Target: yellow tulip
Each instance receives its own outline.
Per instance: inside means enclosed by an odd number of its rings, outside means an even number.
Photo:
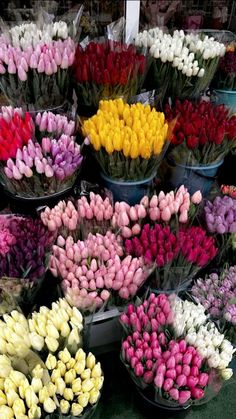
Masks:
[[[67,414],[69,413],[70,407],[70,403],[66,400],[62,399],[60,402],[60,407],[61,413],[66,415]]]
[[[96,363],[96,359],[94,355],[90,352],[87,356],[86,361],[86,367],[92,370]]]
[[[139,151],[138,142],[135,140],[134,139],[131,143],[130,152],[130,156],[132,159],[136,159],[139,155]]]
[[[78,402],[82,407],[86,407],[88,404],[90,396],[90,393],[88,392],[87,392],[80,394],[78,397]]]
[[[113,140],[114,150],[117,151],[121,151],[122,149],[123,143],[120,131],[119,133],[114,134]]]
[[[56,409],[56,405],[53,399],[49,397],[49,398],[45,400],[43,404],[43,409],[44,407],[45,412],[49,413],[53,413]]]
[[[113,143],[111,139],[111,136],[109,136],[106,141],[105,148],[108,154],[112,154],[114,150],[114,148]]]
[[[94,388],[90,391],[90,395],[89,402],[90,404],[94,404],[97,403],[97,402],[99,398],[100,394],[99,390],[98,390]]]
[[[82,380],[86,380],[86,379],[90,378],[91,374],[91,370],[88,368],[84,370],[81,374],[81,376]]]
[[[71,388],[65,388],[64,393],[63,391],[63,396],[66,400],[71,401],[74,399],[74,394]]]
[[[1,390],[0,391],[0,406],[7,404],[7,401],[5,393]]]
[[[71,410],[71,412],[74,417],[78,417],[83,411],[83,407],[80,404],[76,403],[72,403]]]
[[[64,378],[58,377],[55,381],[57,395],[58,394],[62,396],[66,387],[66,385],[63,379]]]

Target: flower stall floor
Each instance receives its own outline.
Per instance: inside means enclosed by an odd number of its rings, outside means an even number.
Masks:
[[[136,405],[135,390],[133,385],[124,367],[121,363],[118,352],[112,352],[108,354],[104,354],[99,356],[103,369],[105,377],[104,386],[101,399],[96,412],[93,417],[93,419],[145,419],[147,416],[140,411]],[[221,391],[220,394],[205,405],[189,409],[189,410],[186,416],[178,415],[177,417],[181,419],[184,417],[188,419],[231,419],[235,417],[236,407],[236,400],[235,396],[236,388],[236,381],[230,385],[226,385]],[[170,416],[164,415],[163,418],[170,419],[175,416]],[[151,418],[153,419],[161,417],[157,414]]]

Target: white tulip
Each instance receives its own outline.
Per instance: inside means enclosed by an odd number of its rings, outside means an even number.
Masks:
[[[202,78],[204,76],[205,72],[204,68],[201,68],[198,73],[199,74],[197,74],[199,78]]]

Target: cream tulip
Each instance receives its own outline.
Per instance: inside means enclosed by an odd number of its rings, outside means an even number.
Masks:
[[[66,385],[63,379],[64,378],[58,377],[60,378],[56,378],[55,383],[56,387],[56,391],[59,395],[63,396],[64,391],[66,387]]]
[[[48,369],[48,370],[52,370],[56,368],[57,364],[57,359],[54,355],[50,354],[48,356],[45,364]]]
[[[12,409],[8,406],[2,405],[4,406],[0,406],[0,419],[13,419],[14,417],[14,413]]]
[[[33,377],[31,382],[31,386],[33,390],[35,393],[39,393],[39,391],[43,388],[43,384],[41,379],[39,378]]]
[[[86,380],[82,381],[82,385],[81,387],[83,392],[90,392],[94,386],[94,382],[91,379],[87,378],[89,379],[84,379]]]
[[[57,363],[57,369],[61,370],[60,371],[61,376],[64,376],[67,370],[67,367],[60,359]]]
[[[98,390],[94,388],[90,391],[90,395],[89,402],[91,404],[96,404],[100,396],[100,394],[99,390]]]
[[[50,336],[48,336],[45,338],[45,342],[49,350],[49,351],[53,352],[56,352],[59,346],[59,342],[54,338]]]
[[[65,350],[59,352],[59,359],[65,364],[71,359],[71,355],[67,348],[63,349]]]
[[[83,411],[83,407],[80,404],[76,403],[72,403],[71,409],[71,413],[74,417],[78,417]]]
[[[64,379],[66,384],[70,384],[75,380],[76,376],[76,371],[73,369],[71,369],[65,373]]]
[[[90,395],[90,393],[88,392],[84,393],[83,393],[78,396],[78,402],[83,408],[87,406],[89,401]]]
[[[36,405],[32,405],[30,409],[28,411],[28,418],[31,419],[40,419],[42,415],[41,414],[41,409],[40,407]]]
[[[15,400],[13,404],[12,409],[14,413],[14,414],[17,418],[19,415],[24,415],[26,412],[25,405],[22,399],[19,398]]]
[[[53,413],[56,409],[56,405],[54,401],[50,396],[49,398],[45,400],[43,404],[43,409],[44,407],[45,412],[49,413]]]
[[[93,369],[91,375],[91,377],[96,378],[101,376],[102,374],[101,366],[100,362],[96,364]]]
[[[67,414],[69,413],[70,407],[70,403],[66,400],[62,399],[60,402],[60,407],[61,413],[66,415]]]
[[[87,356],[86,361],[86,367],[92,370],[96,363],[96,359],[94,355],[90,352]]]
[[[74,395],[72,389],[70,388],[65,388],[64,393],[63,391],[63,396],[66,400],[71,401],[74,399]]]
[[[72,390],[75,395],[77,395],[81,390],[81,381],[80,377],[76,378],[72,383]]]
[[[26,403],[28,407],[29,408],[34,405],[37,405],[39,400],[34,391],[32,387],[30,386],[25,389],[25,397]]]

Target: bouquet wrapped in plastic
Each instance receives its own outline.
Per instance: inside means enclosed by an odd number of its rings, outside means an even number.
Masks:
[[[169,122],[175,120],[175,124],[173,130],[170,140],[173,147],[171,155],[175,162],[191,165],[197,165],[201,164],[205,165],[212,164],[221,160],[236,146],[236,116],[229,116],[228,109],[223,105],[215,105],[210,102],[201,101],[194,103],[188,100],[181,102],[178,99],[172,107],[168,103],[165,107],[165,113],[166,117]]]
[[[156,223],[153,227],[147,224],[143,227],[139,235],[125,240],[126,254],[138,257],[143,257],[145,262],[149,264],[154,264],[155,270],[155,274],[151,282],[151,286],[160,290],[174,290],[179,291],[186,288],[191,282],[197,271],[205,266],[215,257],[217,250],[214,238],[207,236],[206,231],[200,227],[189,226],[187,227],[180,227],[177,231],[170,226]]]
[[[23,197],[40,197],[62,191],[73,185],[80,169],[83,158],[81,154],[81,147],[75,141],[75,122],[68,119],[65,115],[55,114],[51,112],[38,113],[34,120],[28,112],[24,113],[21,108],[3,107],[0,117],[0,130],[1,134],[0,143],[0,175],[1,181],[6,190],[13,194]]]
[[[127,101],[132,97],[136,95],[144,80],[146,65],[146,59],[144,55],[137,52],[136,48],[133,44],[128,45],[118,42],[109,40],[102,42],[90,42],[84,49],[80,44],[77,48],[75,56],[74,70],[75,90],[77,95],[78,105],[82,105],[98,107],[100,99],[114,99],[120,97]]]
[[[3,32],[0,38],[0,87],[10,104],[14,106],[25,106],[31,109],[45,109],[55,107],[63,104],[68,97],[71,83],[71,70],[75,55],[76,45],[73,39],[70,35],[70,29],[66,22],[60,21],[59,22],[38,24],[34,23],[27,23],[16,26]]]
[[[223,382],[231,377],[234,372],[228,367],[234,352],[233,347],[217,329],[213,322],[208,322],[204,307],[187,301],[183,301],[173,295],[168,297],[164,294],[156,296],[152,293],[147,299],[134,305],[129,305],[126,312],[122,314],[120,319],[125,331],[125,335],[122,345],[121,358],[135,384],[146,397],[153,402],[169,407],[184,406],[199,404],[206,402],[219,391]]]
[[[29,303],[33,305],[35,297],[38,291],[45,274],[47,267],[47,258],[53,239],[53,234],[46,229],[40,220],[15,216],[8,216],[0,215],[0,222],[0,286],[5,290],[16,298],[19,304]]]
[[[96,115],[84,122],[83,129],[84,135],[88,137],[95,155],[104,174],[116,180],[133,181],[142,180],[155,174],[162,158],[167,147],[168,124],[165,120],[164,114],[140,103],[129,105],[121,99],[115,100],[101,101]]]
[[[213,320],[217,322],[219,329],[226,334],[231,342],[235,345],[236,337],[236,266],[232,266],[228,268],[225,268],[221,274],[217,274],[216,272],[212,273],[204,278],[198,278],[195,282],[191,290],[192,297],[199,303],[202,304]]]
[[[38,313],[34,312],[28,320],[17,310],[11,311],[9,315],[4,315],[0,322],[1,342],[1,348],[0,365],[1,369],[0,376],[2,385],[1,392],[1,397],[4,402],[0,407],[0,416],[5,417],[10,417],[28,414],[28,417],[41,418],[49,418],[52,414],[56,417],[72,418],[77,417],[88,418],[93,413],[99,399],[104,379],[100,364],[91,352],[87,354],[79,347],[81,342],[80,333],[83,328],[83,319],[81,314],[75,307],[71,307],[64,298],[53,304],[51,310],[43,305]],[[38,352],[44,350],[45,364],[30,348]]]
[[[92,311],[103,306],[114,298],[118,298],[122,300],[128,300],[133,297],[151,272],[149,265],[145,264],[142,257],[125,256],[121,238],[110,231],[104,235],[99,234],[93,235],[90,233],[86,239],[75,241],[70,235],[65,240],[62,236],[58,236],[57,243],[53,248],[53,253],[50,258],[50,270],[55,277],[59,276],[62,281],[62,287],[65,296],[71,304],[84,310]]]
[[[153,59],[152,67],[153,87],[163,91],[162,98],[166,95],[177,98],[196,98],[209,86],[216,71],[220,57],[225,54],[225,46],[207,35],[194,33],[186,34],[182,31],[175,30],[173,35],[163,33],[163,31],[157,27],[140,33],[136,36],[135,45],[139,47],[149,47],[149,53]]]
[[[217,89],[236,90],[236,43],[234,42],[226,47],[226,52],[224,56],[220,60],[219,65],[214,78],[212,82],[212,86]]]

